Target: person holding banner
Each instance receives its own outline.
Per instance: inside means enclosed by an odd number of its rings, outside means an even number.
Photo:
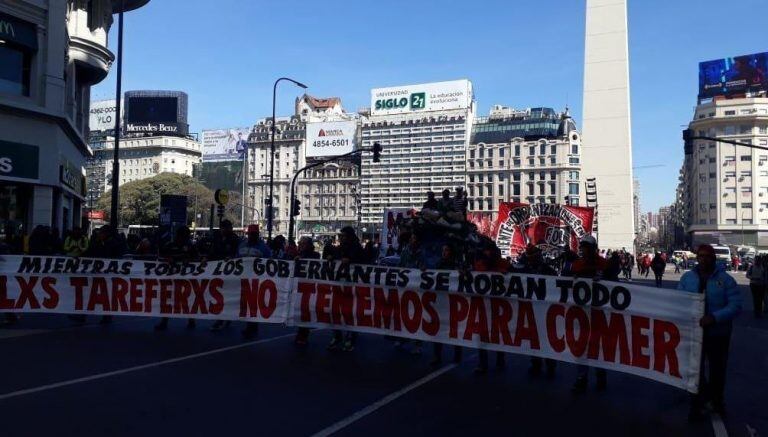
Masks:
[[[295,258],[296,260],[301,259],[320,259],[320,254],[315,250],[313,240],[307,236],[302,236],[298,242],[298,252]],[[299,346],[306,346],[308,342],[309,332],[310,332],[309,328],[303,327],[299,327],[297,333],[295,340],[295,344]]]
[[[268,258],[272,258],[272,251],[260,237],[260,228],[257,224],[252,224],[247,227],[247,238],[240,243],[237,250],[237,257],[247,257]],[[249,340],[256,336],[258,332],[258,324],[254,322],[247,322],[245,328],[241,333],[244,339]]]
[[[362,247],[354,229],[350,226],[345,226],[339,232],[339,246],[328,255],[330,260],[339,261],[344,264],[365,264],[369,262],[366,258]],[[341,330],[334,330],[333,338],[327,348],[329,350],[341,350],[345,352],[349,352],[354,350],[357,332],[345,332]]]
[[[494,272],[505,273],[509,272],[511,266],[508,261],[501,257],[501,251],[492,241],[483,248],[479,258],[475,262],[473,266],[473,271],[486,272]],[[478,366],[475,370],[475,373],[486,373],[488,368],[488,352],[484,349],[480,349],[478,352],[479,361]],[[500,369],[505,366],[505,358],[503,352],[496,352],[496,367]]]
[[[540,248],[536,246],[531,246],[526,254],[525,261],[526,261],[521,273],[546,276],[557,276],[557,271],[546,263],[542,252]],[[543,367],[546,366],[546,378],[551,379],[555,376],[556,361],[548,358],[544,359],[537,357],[531,357],[531,365],[528,372],[531,376],[536,377],[541,375]]]
[[[590,278],[597,280],[603,278],[608,265],[607,260],[599,255],[596,239],[592,235],[587,235],[580,240],[579,247],[581,255],[573,264],[569,273],[574,277],[583,278]],[[585,393],[588,385],[589,366],[583,365],[579,365],[577,378],[572,388],[573,394],[581,394]],[[607,387],[607,374],[605,369],[596,368],[596,387],[598,391],[604,391]],[[617,276],[616,278],[604,278],[611,280],[618,280]]]
[[[170,263],[178,263],[198,261],[198,252],[191,240],[191,232],[189,228],[185,226],[180,226],[176,231],[173,240],[164,245],[160,249],[160,259]],[[157,331],[166,331],[168,324],[168,318],[164,316],[154,328]],[[196,325],[195,319],[189,318],[187,325],[187,329],[194,329]]]
[[[441,258],[436,265],[436,269],[441,270],[456,270],[458,267],[457,257],[452,246],[446,243],[442,248]],[[443,344],[439,342],[435,342],[433,345],[433,358],[429,365],[436,367],[442,364],[442,354]],[[461,346],[454,346],[454,362],[457,363],[461,362],[462,354],[463,350]]]
[[[703,408],[706,401],[710,399],[714,413],[725,415],[724,393],[728,354],[733,322],[742,309],[742,299],[735,279],[725,271],[724,266],[717,264],[714,248],[710,245],[700,245],[697,251],[698,266],[684,274],[678,284],[678,290],[705,295],[705,314],[698,323],[704,329],[702,350],[699,393],[693,396],[689,416],[689,420],[697,420],[703,417]],[[705,363],[707,372],[703,372]]]

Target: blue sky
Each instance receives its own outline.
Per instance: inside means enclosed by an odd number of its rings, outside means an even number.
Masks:
[[[290,2],[275,0],[152,0],[146,7],[125,15],[123,89],[173,89],[188,92],[191,130],[245,126],[271,114],[271,86],[276,77],[290,76],[309,85],[311,94],[319,97],[340,96],[347,111],[368,106],[370,88],[464,78],[472,80],[480,116],[496,103],[515,107],[548,106],[561,110],[567,103],[580,127],[584,40],[585,0],[325,0],[297,0]],[[698,61],[768,50],[768,36],[758,17],[768,16],[768,0],[629,0],[630,61],[634,166],[663,165],[655,168],[638,168],[635,173],[641,184],[642,210],[654,210],[673,201],[678,172],[683,156],[679,130],[689,121],[696,103]],[[282,84],[278,96],[278,115],[290,114],[299,90]],[[113,73],[91,92],[94,99],[115,98]],[[111,31],[110,47],[116,52],[116,24]]]

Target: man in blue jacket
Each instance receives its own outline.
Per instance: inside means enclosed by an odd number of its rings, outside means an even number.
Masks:
[[[742,307],[742,299],[736,282],[733,277],[726,273],[724,267],[716,263],[715,251],[711,245],[700,245],[697,251],[698,266],[683,275],[678,285],[679,290],[705,294],[705,313],[699,322],[703,329],[703,339],[701,375],[698,395],[693,397],[689,419],[696,419],[702,416],[703,406],[708,397],[712,403],[713,411],[721,415],[725,414],[723,398],[728,354],[732,328],[732,322],[740,312]],[[708,374],[705,379],[704,365],[706,361]]]

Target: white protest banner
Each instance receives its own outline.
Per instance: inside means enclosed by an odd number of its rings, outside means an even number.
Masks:
[[[150,261],[117,260],[81,258],[25,256],[1,256],[0,261],[0,312],[36,312],[78,314],[153,316],[226,320],[238,320],[269,323],[285,323],[292,283],[291,277],[292,262],[267,259],[245,258],[203,263],[181,263],[173,264]]]
[[[455,271],[425,271],[377,266],[334,266],[315,260],[298,260],[295,265],[296,291],[292,296],[290,323],[307,327],[330,327],[535,356],[630,373],[694,392],[698,387],[702,332],[698,324],[704,308],[702,295],[615,282],[597,282],[570,278],[472,272],[467,277]]]
[[[318,260],[289,261],[254,258],[176,264],[148,261],[26,256],[1,256],[0,261],[0,312],[33,312],[154,316],[280,323],[290,326],[328,327],[541,357],[613,370],[641,376],[693,392],[698,390],[702,335],[698,322],[704,311],[703,295],[616,282],[516,274],[423,270],[367,265],[351,265]]]

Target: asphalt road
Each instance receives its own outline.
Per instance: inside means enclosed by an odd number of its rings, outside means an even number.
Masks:
[[[430,367],[431,346],[426,345],[422,356],[412,355],[408,349],[396,349],[387,338],[363,334],[352,353],[330,353],[325,350],[331,332],[313,331],[308,348],[296,348],[291,329],[263,325],[256,340],[242,341],[238,325],[217,333],[208,332],[209,322],[200,322],[196,330],[186,330],[184,320],[172,320],[167,332],[155,333],[152,328],[155,320],[139,318],[117,318],[112,325],[100,326],[93,317],[86,326],[76,327],[63,315],[25,315],[17,326],[0,329],[0,436],[35,436],[224,435],[231,434],[304,436],[309,435],[389,436],[394,435],[483,435],[704,436],[727,434],[733,436],[768,435],[768,319],[754,319],[745,274],[735,273],[747,303],[734,331],[726,397],[729,413],[719,434],[714,431],[723,424],[709,420],[691,424],[687,421],[688,395],[677,389],[629,375],[609,373],[609,390],[576,396],[568,391],[577,371],[573,365],[559,364],[555,379],[529,378],[527,357],[508,355],[505,369],[493,369],[483,375],[475,375],[476,353],[468,350],[458,366],[450,361],[451,347],[445,347],[443,366]],[[679,276],[669,273],[664,286],[674,287]]]

